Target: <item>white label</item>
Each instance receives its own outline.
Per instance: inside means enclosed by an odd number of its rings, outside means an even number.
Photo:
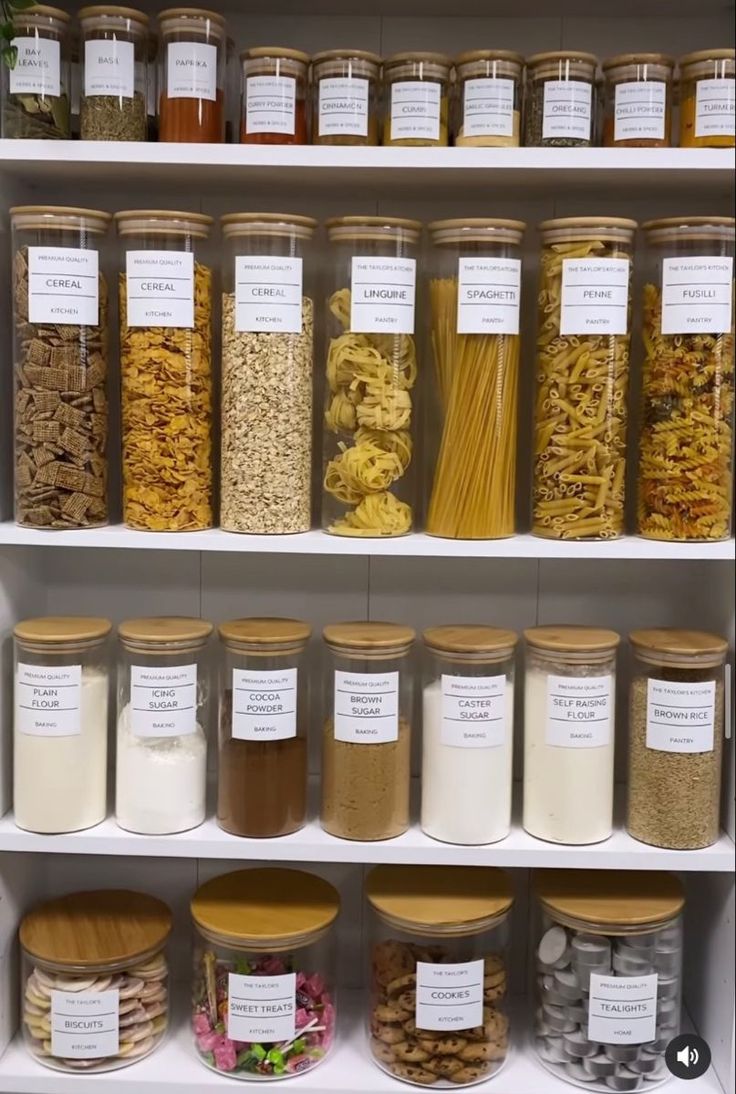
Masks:
[[[546,742],[550,746],[570,748],[592,748],[610,745],[613,718],[613,679],[611,675],[596,677],[570,677],[549,675],[547,686],[547,709]]]
[[[662,335],[673,335],[702,331],[709,334],[730,332],[732,320],[733,257],[719,257],[697,256],[686,258],[663,258],[662,279]]]
[[[457,333],[462,334],[518,334],[521,287],[521,260],[512,258],[460,258],[458,264],[458,294]]]
[[[240,331],[257,332],[302,333],[302,259],[261,256],[237,256],[235,260],[236,296],[235,330]]]
[[[735,106],[735,79],[731,78],[700,79],[696,85],[695,138],[714,136],[734,136],[736,111]]]
[[[626,335],[628,330],[630,262],[624,258],[605,259],[564,259],[562,265],[562,278],[560,331],[561,335],[594,334]]]
[[[43,736],[68,736],[81,734],[81,665],[65,666],[56,668],[19,663],[17,667],[15,690],[15,726],[19,732],[30,735]]]
[[[293,1040],[296,1032],[296,973],[270,976],[251,976],[228,973],[228,1035],[231,1040],[258,1044]]]
[[[642,81],[616,83],[615,90],[614,123],[614,141],[618,142],[633,139],[663,140],[665,136],[666,104],[666,86],[664,82]]]
[[[257,741],[283,740],[295,737],[297,730],[297,689],[298,671],[296,667],[279,671],[261,671],[234,669],[232,684],[233,697],[232,734],[234,739]]]
[[[254,76],[246,79],[246,133],[269,133],[291,135],[295,132],[296,78],[287,76]]]
[[[12,43],[18,51],[15,66],[9,70],[9,94],[36,94],[46,97],[59,97],[61,93],[61,66],[60,41],[37,37],[15,37]]]
[[[715,682],[685,683],[649,679],[647,690],[647,711],[646,744],[649,749],[668,752],[693,753],[712,752],[714,747],[715,713]]]
[[[93,326],[99,325],[98,310],[99,288],[97,251],[67,247],[39,247],[29,246],[28,251],[29,281],[29,319],[30,323]]]
[[[168,737],[188,735],[196,732],[197,694],[197,665],[193,664],[167,667],[150,667],[130,666],[130,680],[131,730],[134,735],[142,737]]]
[[[657,973],[641,977],[613,977],[592,973],[590,977],[590,990],[588,1028],[587,1035],[589,1040],[603,1044],[640,1044],[654,1040],[656,1031]]]
[[[55,1056],[68,1059],[92,1060],[116,1055],[119,1051],[119,991],[114,989],[95,993],[51,991],[51,1053]]]
[[[586,82],[571,80],[555,81],[549,80],[544,85],[543,126],[542,139],[570,139],[586,141],[591,140],[592,106],[592,85]]]
[[[334,735],[336,740],[359,744],[381,744],[398,740],[399,672],[358,674],[336,670],[334,681]]]
[[[369,257],[353,256],[351,267],[351,305],[350,328],[353,333],[381,332],[385,333],[414,334],[416,270],[416,260],[412,258]]]
[[[167,98],[194,98],[215,101],[217,97],[217,46],[208,44],[189,42],[173,42],[168,45],[167,70]]]
[[[84,75],[86,96],[116,96],[129,99],[133,98],[135,87],[135,72],[134,43],[114,39],[112,40],[89,40],[85,42],[85,64]]]
[[[506,675],[487,677],[463,677],[443,674],[441,678],[442,702],[441,740],[443,744],[455,747],[474,748],[497,747],[506,742]]]
[[[464,86],[463,136],[492,136],[509,137],[513,136],[514,109],[514,80],[507,78],[477,78],[466,80]]]
[[[318,114],[319,136],[344,135],[367,136],[368,130],[369,95],[369,79],[346,77],[344,78],[324,78],[319,81]]]
[[[440,140],[441,87],[439,83],[425,81],[394,82],[391,87],[391,140],[411,139]]]
[[[190,329],[194,327],[194,257],[190,251],[126,251],[127,326],[132,327],[166,327]]]
[[[415,1021],[418,1028],[436,1031],[472,1029],[483,1025],[483,995],[484,961],[481,959],[462,963],[438,964],[419,961],[416,965],[416,1002]]]

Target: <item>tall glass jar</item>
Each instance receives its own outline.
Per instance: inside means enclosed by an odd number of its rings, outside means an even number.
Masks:
[[[321,824],[328,833],[342,838],[368,841],[388,839],[401,834],[409,825],[412,682],[409,654],[416,634],[410,627],[388,623],[333,623],[324,628],[323,637],[328,649],[324,703],[326,718],[323,731]]]
[[[536,362],[536,395],[534,407],[533,534],[556,539],[610,539],[623,535],[631,323],[632,262],[636,222],[619,218],[587,217],[545,221],[540,227],[542,239]]]
[[[81,138],[89,140],[145,141],[147,137],[146,85],[149,16],[132,9],[113,6],[84,7],[78,14],[83,55],[83,76],[80,105]]]
[[[518,147],[520,143],[524,63],[522,55],[511,51],[479,49],[463,53],[455,59],[456,89],[456,106],[453,126],[454,136],[453,143],[457,146],[498,147]]]
[[[308,143],[308,91],[309,55],[297,50],[273,47],[258,47],[241,53],[242,77],[242,93],[240,139],[241,143],[299,145]]]
[[[700,51],[681,57],[679,61],[680,77],[680,143],[682,147],[733,147],[736,142],[736,51],[732,48]]]
[[[472,218],[434,222],[429,226],[432,243],[429,296],[435,369],[434,400],[429,410],[442,425],[432,422],[428,433],[439,440],[429,448],[433,467],[426,523],[428,533],[451,538],[485,539],[513,535],[515,526],[516,451],[520,345],[519,316],[521,289],[520,247],[526,225],[519,221]]]
[[[421,227],[418,221],[378,217],[345,217],[327,221],[332,266],[328,303],[324,430],[322,524],[330,533],[362,537],[399,536],[411,531],[413,523],[414,482],[410,470],[413,448],[414,405],[418,366],[415,337],[416,256]]]
[[[475,845],[495,842],[509,835],[511,815],[514,702],[514,657],[517,635],[511,631],[476,624],[432,627],[422,634],[427,651],[423,697],[423,737],[421,825],[426,834],[444,842]]]
[[[161,39],[159,91],[159,141],[188,142],[219,143],[225,139],[225,107],[224,100],[225,78],[226,26],[224,18],[215,12],[193,8],[175,8],[159,12],[158,19]]]
[[[681,883],[673,875],[640,871],[570,870],[543,869],[534,873],[533,886],[536,908],[533,943],[535,958],[535,1049],[542,1065],[560,1080],[603,1094],[613,1090],[646,1091],[672,1078],[665,1060],[665,1048],[679,1033],[682,984],[683,911],[684,897]],[[636,997],[636,1021],[622,1021],[620,1015],[630,1013],[632,998]]]
[[[107,472],[108,402],[107,398],[108,290],[100,259],[103,239],[110,223],[110,214],[93,210],[51,206],[25,206],[10,208],[13,256],[13,281],[15,469],[15,520],[22,526],[40,528],[84,528],[104,525],[108,519]]]
[[[732,520],[734,397],[734,217],[676,217],[644,224],[648,252],[642,326],[645,353],[642,376],[642,407],[639,444],[638,483],[638,532],[646,538],[683,541],[724,540],[731,534]]]
[[[154,210],[129,210],[114,215],[125,258],[119,276],[122,437],[123,519],[130,528],[155,531],[187,531],[211,528],[213,521],[213,467],[212,444],[213,395],[212,352],[212,271],[200,258],[201,245],[208,237],[213,218],[197,213]]]
[[[116,821],[124,830],[156,836],[189,830],[202,823],[205,817],[210,686],[207,644],[214,626],[198,618],[172,617],[129,619],[119,626],[120,643],[117,688]]]
[[[70,16],[64,10],[44,5],[34,4],[26,10],[13,10],[12,22],[15,36],[7,44],[17,52],[12,68],[4,60],[0,68],[0,80],[2,84],[2,119],[1,134],[3,138],[48,139],[69,139],[71,135],[70,114]]]
[[[100,823],[106,816],[108,680],[107,638],[113,625],[106,619],[90,617],[43,617],[19,622],[14,629],[15,648],[13,750],[14,775],[13,782],[14,821],[20,828],[39,833],[64,833],[85,829]]]
[[[422,52],[407,52],[393,55],[384,62],[383,73],[385,98],[383,144],[389,146],[446,146],[449,142],[449,100],[452,63],[450,58],[440,53]]]
[[[311,244],[317,222],[309,217],[273,213],[239,213],[221,218],[224,247],[222,312],[221,492],[220,523],[225,530],[258,534],[303,533],[311,528],[314,300]]]
[[[309,675],[305,665],[305,653],[312,627],[295,619],[250,618],[220,624],[219,633],[223,648],[220,656],[218,816],[219,827],[238,836],[269,838],[285,835],[302,828],[306,820],[308,760]]]
[[[673,88],[674,58],[663,54],[642,53],[620,55],[603,61],[602,68],[605,79],[605,98],[603,132],[603,144],[608,147],[668,147],[670,143]]]
[[[499,1072],[507,1057],[509,1042],[510,915],[514,894],[507,874],[496,868],[378,865],[366,879],[366,896],[372,912],[369,925],[370,1009],[367,1022],[371,1055],[380,1068],[402,1081],[435,1089],[454,1089],[482,1082]]]
[[[561,51],[533,55],[527,59],[524,145],[533,147],[556,146],[564,147],[593,145],[595,141],[597,58],[591,54],[574,51]]]
[[[341,908],[336,889],[322,878],[297,870],[278,868],[256,868],[221,875],[200,886],[190,903],[194,930],[194,967],[192,1009],[192,1036],[201,1063],[232,1078],[248,1080],[286,1079],[312,1070],[330,1054],[335,1038],[336,1000],[336,946],[330,930]]]
[[[329,50],[316,54],[312,59],[312,88],[313,92],[312,143],[319,145],[353,145],[372,146],[378,144],[378,123],[381,59],[377,54],[362,50]]]
[[[578,626],[538,626],[523,632],[527,645],[525,671],[523,825],[532,836],[555,843],[577,845],[601,842],[612,835],[613,817],[616,654],[620,636],[611,630]]]
[[[656,846],[684,850],[708,847],[718,839],[725,707],[724,664],[729,646],[726,639],[705,632],[670,629],[632,631],[630,638],[634,659],[630,693],[628,808],[627,828],[631,835],[645,843]]]

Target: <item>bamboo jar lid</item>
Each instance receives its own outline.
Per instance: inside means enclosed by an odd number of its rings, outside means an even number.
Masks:
[[[653,930],[668,923],[682,911],[685,901],[681,882],[671,874],[634,871],[587,871],[550,869],[535,871],[533,878],[533,889],[543,909],[564,925],[587,929],[601,929],[610,934],[636,933],[637,929]]]
[[[120,624],[118,633],[122,642],[129,647],[143,649],[154,647],[175,647],[180,650],[197,648],[203,645],[211,635],[214,629],[211,623],[195,617],[151,617],[130,619]]]
[[[487,929],[507,915],[513,903],[513,892],[508,875],[498,868],[455,866],[449,867],[380,865],[371,870],[366,881],[366,898],[381,919],[396,928],[423,935],[472,935]]]
[[[518,635],[513,631],[489,626],[470,624],[466,625],[445,625],[426,629],[422,636],[425,646],[440,653],[472,656],[482,659],[484,655],[494,660],[511,655],[518,641]]]
[[[221,229],[224,238],[241,236],[264,235],[288,238],[296,237],[304,239],[312,239],[318,222],[313,218],[301,215],[273,213],[231,213],[220,218]]]
[[[9,213],[13,226],[19,229],[53,231],[83,230],[96,234],[105,234],[112,219],[112,214],[105,211],[74,207],[45,205],[11,206]]]
[[[620,636],[613,630],[573,625],[559,625],[557,626],[539,626],[526,629],[523,633],[527,644],[535,649],[556,653],[592,653],[614,651],[620,643]]]
[[[405,625],[391,623],[366,621],[329,624],[323,630],[324,641],[332,650],[354,654],[358,652],[364,652],[370,655],[396,656],[406,654],[417,636],[414,629]]]
[[[47,616],[20,621],[15,625],[13,633],[18,642],[24,646],[46,649],[57,646],[77,649],[101,643],[109,634],[112,628],[111,621],[101,617],[73,616]]]
[[[240,651],[263,650],[267,652],[279,652],[302,649],[311,636],[312,630],[310,624],[297,619],[283,618],[253,617],[228,621],[219,626],[218,632],[221,639],[227,647]]]
[[[700,631],[670,628],[651,628],[632,631],[629,639],[638,657],[653,664],[674,664],[696,668],[720,666],[724,661],[729,647],[726,639],[710,633]]]

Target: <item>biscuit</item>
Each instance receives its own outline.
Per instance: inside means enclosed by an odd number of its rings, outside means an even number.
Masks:
[[[383,1022],[405,1022],[411,1015],[411,1009],[405,1009],[394,1003],[378,1004],[374,1007],[373,1014],[378,1021]]]
[[[373,948],[372,959],[375,978],[380,985],[385,986],[397,978],[415,970],[415,961],[409,947],[396,941],[389,940],[378,944]]]
[[[406,1041],[392,1046],[396,1059],[411,1063],[424,1063],[431,1058],[431,1054],[424,1049],[420,1044],[415,1041]]]
[[[380,1041],[375,1038],[371,1038],[370,1048],[373,1055],[377,1060],[390,1065],[394,1060],[394,1054],[393,1047]]]
[[[388,995],[392,995],[404,991],[404,989],[410,989],[415,987],[416,983],[416,974],[413,972],[396,978],[387,985],[386,990]]]
[[[469,1044],[459,1052],[459,1057],[461,1060],[473,1063],[477,1063],[502,1059],[505,1057],[506,1049],[498,1043],[492,1042]]]
[[[394,1062],[391,1066],[391,1071],[398,1077],[417,1084],[424,1085],[430,1085],[436,1082],[437,1075],[418,1065],[400,1062]]]
[[[424,1066],[426,1070],[431,1071],[439,1078],[448,1078],[464,1067],[464,1065],[457,1057],[451,1056],[437,1056],[430,1059]]]
[[[453,1036],[439,1038],[438,1037],[420,1037],[420,1045],[433,1056],[451,1056],[456,1055],[466,1046],[467,1042],[464,1038]]]
[[[398,995],[393,1002],[400,1007],[405,1012],[407,1017],[413,1013],[414,1013],[416,1005],[416,991],[412,990],[407,990]]]
[[[376,1023],[372,1028],[373,1033],[376,1038],[386,1044],[393,1045],[400,1043],[405,1040],[405,1034],[403,1029],[399,1025],[394,1026],[380,1023]]]
[[[488,1065],[482,1064],[469,1064],[449,1077],[452,1082],[460,1084],[468,1084],[476,1082],[484,1077],[488,1074],[490,1069]]]

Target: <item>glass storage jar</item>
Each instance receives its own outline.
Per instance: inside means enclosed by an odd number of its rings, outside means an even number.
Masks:
[[[554,539],[611,539],[623,535],[630,352],[632,263],[636,222],[620,218],[584,217],[547,221],[541,224],[542,246],[538,307],[534,425],[533,503],[532,533]]]
[[[378,122],[381,58],[376,54],[361,50],[329,50],[316,54],[312,59],[313,113],[312,120],[312,142],[317,145],[352,145],[373,146],[378,144]]]
[[[453,143],[457,146],[516,147],[520,146],[521,116],[524,64],[522,55],[511,51],[478,49],[466,52],[455,59],[456,92]]]
[[[735,114],[736,108],[736,52],[733,48],[700,51],[686,55],[679,60],[680,78],[680,143],[682,147],[733,147],[736,142]]]
[[[143,834],[158,835],[186,831],[202,823],[205,817],[210,686],[206,646],[214,626],[197,618],[175,617],[134,618],[121,623],[117,689],[116,821],[125,830]]]
[[[449,101],[452,60],[443,54],[427,52],[406,52],[393,55],[384,62],[383,75],[385,101],[384,116],[383,144],[389,146],[446,146],[449,142]]]
[[[438,626],[424,631],[423,640],[427,650],[423,704],[423,751],[421,785],[421,827],[426,834],[443,842],[473,845],[495,842],[509,835],[511,815],[514,702],[514,654],[518,636],[512,631],[481,625]]]
[[[278,868],[244,869],[214,878],[198,888],[190,905],[195,934],[192,1012],[192,1034],[199,1059],[208,1067],[237,1079],[254,1080],[285,1079],[313,1069],[328,1056],[334,1044],[336,1010],[335,943],[330,930],[339,912],[340,900],[336,889],[322,878],[297,870]]]
[[[525,145],[534,147],[547,146],[589,146],[595,144],[596,97],[596,74],[598,62],[595,55],[574,51],[534,54],[526,60],[527,68],[525,114]]]
[[[309,55],[298,50],[273,47],[259,47],[241,52],[242,78],[242,93],[240,143],[254,143],[300,145],[307,143],[307,118]]]
[[[13,257],[13,280],[15,468],[15,520],[22,526],[40,528],[85,528],[103,525],[108,521],[107,471],[108,403],[107,399],[108,289],[100,260],[102,245],[111,217],[107,212],[52,206],[18,206],[10,209]]]
[[[559,1079],[592,1091],[644,1091],[672,1077],[664,1058],[668,1043],[680,1033],[684,896],[681,884],[673,875],[640,871],[572,870],[543,869],[534,873],[532,887],[537,906],[534,945],[535,963],[535,1049],[542,1065]],[[621,1018],[635,1011],[635,1021]]]
[[[597,843],[612,835],[613,814],[616,652],[620,636],[611,630],[578,626],[539,626],[523,631],[527,646],[525,672],[523,826],[532,836],[555,843],[575,845]]]
[[[25,1047],[38,1064],[79,1075],[78,1090],[85,1085],[81,1074],[105,1072],[124,1067],[145,1058],[160,1044],[167,1030],[169,1007],[168,968],[164,950],[173,922],[168,905],[155,897],[132,891],[111,889],[67,894],[33,908],[20,922],[19,937],[22,955],[21,993],[22,1034]]]
[[[155,531],[189,531],[210,528],[213,523],[213,467],[212,444],[213,395],[212,348],[212,271],[200,258],[203,241],[207,239],[213,218],[197,213],[154,210],[128,210],[114,215],[125,258],[119,277],[122,442],[123,519],[130,528]]]
[[[317,223],[312,218],[277,213],[240,213],[222,217],[223,251],[220,523],[225,530],[258,534],[303,533],[311,528],[314,298],[311,243]]]
[[[453,1089],[482,1082],[499,1071],[506,1059],[509,1042],[509,1017],[507,1008],[510,948],[509,918],[514,896],[508,876],[496,868],[380,865],[371,871],[366,880],[366,898],[372,910],[369,928],[370,990],[368,1029],[371,1055],[378,1066],[400,1080],[434,1089]]]
[[[40,139],[67,139],[71,137],[70,114],[70,16],[62,9],[33,3],[27,10],[14,10],[12,14],[13,38],[6,44],[18,51],[12,68],[4,60],[0,68],[0,80],[2,84],[2,121],[1,134],[3,138]]]
[[[65,833],[89,828],[104,820],[106,813],[107,763],[108,659],[106,643],[112,624],[104,618],[50,616],[21,621],[14,627],[15,650],[13,752],[13,787],[14,821],[20,828],[39,833]]]
[[[347,839],[371,841],[393,838],[409,827],[412,684],[409,654],[416,634],[410,627],[386,622],[333,623],[324,628],[323,636],[329,652],[325,682],[324,708],[327,713],[323,731],[321,824],[329,834]]]
[[[602,67],[605,80],[603,135],[603,144],[608,147],[666,147],[670,146],[674,59],[664,54],[642,53],[615,56],[603,62]]]
[[[628,812],[627,827],[630,834],[646,844],[681,850],[705,848],[718,840],[725,704],[724,667],[728,646],[725,638],[702,632],[663,628],[633,631],[630,636],[634,660],[630,690]]]
[[[225,108],[224,99],[225,77],[226,25],[223,17],[211,11],[192,8],[174,8],[160,12],[158,16],[161,42],[159,93],[159,141],[218,143],[223,141],[225,132]]]
[[[145,141],[147,136],[146,90],[147,86],[148,16],[130,8],[111,6],[95,6],[82,8],[78,14],[81,31],[81,48],[83,52],[83,78],[80,103],[81,139],[95,140]]]
[[[413,524],[414,481],[411,472],[417,356],[415,336],[416,256],[421,227],[418,221],[377,217],[344,217],[326,222],[332,251],[332,272],[328,302],[324,430],[322,527],[330,533],[363,537],[396,536],[410,532]]]
[[[238,836],[271,838],[295,832],[305,824],[308,768],[309,676],[305,663],[305,653],[312,627],[296,619],[252,618],[224,622],[218,629],[223,648],[220,656],[218,816],[219,827]]]
[[[682,217],[648,222],[643,225],[648,252],[643,307],[642,332],[645,354],[643,361],[638,474],[638,532],[646,538],[687,541],[722,540],[730,537],[732,522],[734,396],[734,217]]]
[[[519,313],[521,289],[521,243],[526,225],[520,221],[470,218],[435,222],[429,225],[432,244],[429,296],[435,371],[428,435],[438,440],[428,446],[432,473],[426,523],[427,533],[457,539],[487,539],[513,535],[515,526],[516,448],[520,340]]]

